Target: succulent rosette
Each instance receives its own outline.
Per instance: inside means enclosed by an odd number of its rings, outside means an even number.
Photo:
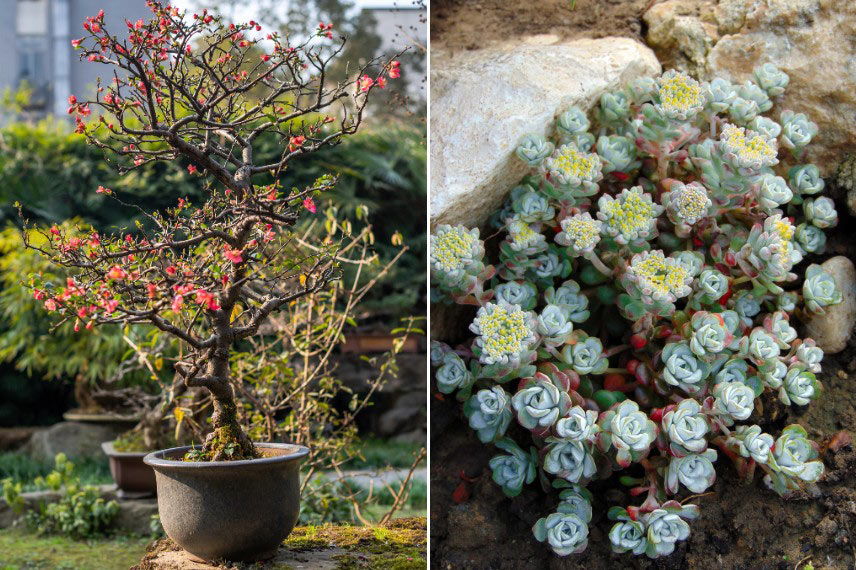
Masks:
[[[780,124],[770,118],[762,116],[757,116],[749,123],[748,128],[760,134],[769,140],[777,139],[781,132],[782,128]]]
[[[729,279],[721,272],[712,268],[705,268],[701,272],[693,285],[698,294],[697,300],[701,303],[707,305],[715,303],[727,293],[729,288]]]
[[[785,180],[781,177],[767,174],[762,176],[757,185],[757,193],[756,197],[759,205],[769,212],[776,210],[791,201],[793,197],[793,193]]]
[[[691,317],[690,328],[689,347],[694,354],[709,361],[727,349],[736,348],[739,341],[735,334],[739,317],[734,311],[725,311],[721,313],[713,313],[705,311],[698,311]]]
[[[764,318],[764,327],[770,334],[782,350],[787,350],[790,346],[791,342],[797,339],[798,335],[797,331],[790,324],[789,315],[784,311],[780,310],[769,314]],[[822,350],[820,356],[822,359]]]
[[[840,303],[843,297],[831,275],[823,271],[822,267],[813,263],[807,269],[802,291],[806,306],[810,311],[821,314],[825,312],[823,308]]]
[[[755,392],[751,387],[743,383],[733,382],[716,384],[713,390],[714,402],[713,406],[718,415],[719,419],[726,425],[732,425],[734,421],[742,421],[748,419],[754,409]]]
[[[557,476],[570,482],[575,483],[591,478],[597,471],[594,460],[586,446],[582,442],[549,437],[544,441],[548,444],[546,448],[547,452],[543,459],[543,467],[546,472]]]
[[[667,468],[665,478],[665,488],[668,493],[673,494],[678,493],[679,483],[694,493],[702,493],[714,483],[716,475],[713,463],[718,455],[714,449],[708,449],[701,453],[692,453],[685,455],[672,457]]]
[[[642,521],[646,528],[646,534],[647,542],[646,553],[648,557],[653,558],[670,555],[674,551],[676,543],[688,539],[690,532],[689,526],[685,519],[693,519],[698,517],[698,507],[691,505],[681,505],[675,501],[668,501],[660,507],[642,516]]]
[[[620,467],[628,467],[631,462],[639,460],[647,455],[651,445],[657,437],[657,426],[644,412],[640,411],[637,403],[632,400],[626,400],[602,413],[599,422],[601,430],[597,435],[597,443],[600,450],[606,452],[613,446],[616,450],[616,461]]]
[[[763,366],[765,362],[778,358],[780,354],[780,347],[775,338],[762,327],[755,327],[749,334],[740,339],[740,353],[747,356],[754,363],[758,366]]]
[[[558,420],[555,425],[555,432],[560,439],[564,440],[582,442],[587,442],[593,439],[600,429],[597,424],[598,416],[597,412],[590,410],[585,410],[579,406],[573,406],[566,416]]]
[[[821,229],[828,229],[836,226],[838,222],[838,215],[833,202],[830,198],[824,196],[810,199],[804,201],[803,206],[806,220],[815,226]]]
[[[539,232],[536,227],[518,218],[510,218],[506,224],[507,236],[506,241],[512,251],[531,256],[544,251],[547,247],[546,239],[544,235]]]
[[[533,377],[521,380],[518,390],[512,398],[512,406],[516,413],[518,422],[525,428],[535,432],[544,433],[550,429],[557,421],[561,417],[565,416],[571,407],[571,399],[568,391],[570,386],[561,384],[560,376],[556,375],[552,378],[540,372],[536,372]]]
[[[816,124],[810,121],[806,115],[802,113],[795,113],[789,110],[784,110],[781,115],[782,130],[781,141],[783,146],[788,149],[801,149],[810,143],[815,134],[817,134],[818,128]]]
[[[641,185],[623,190],[616,198],[604,193],[598,200],[598,210],[597,217],[604,223],[603,231],[618,243],[624,245],[642,240],[650,240],[656,237],[656,219],[664,210],[663,206],[654,203],[651,195],[643,192]]]
[[[774,442],[773,436],[769,434],[763,433],[761,427],[757,425],[748,426],[739,424],[729,436],[727,444],[735,446],[740,454],[744,457],[749,458],[760,464],[767,464]]]
[[[768,138],[762,134],[726,123],[720,135],[718,147],[726,160],[731,166],[739,171],[757,172],[763,168],[778,164],[776,140]]]
[[[818,347],[813,339],[807,339],[800,343],[796,350],[795,355],[797,360],[802,363],[812,372],[817,373],[821,371],[820,363],[824,357],[824,353],[822,349]]]
[[[541,164],[543,160],[551,155],[554,148],[554,144],[535,134],[527,134],[522,137],[518,143],[516,153],[519,158],[531,167],[535,167]]]
[[[560,114],[557,120],[557,130],[560,138],[564,141],[570,140],[574,136],[585,133],[589,130],[591,124],[585,112],[576,106],[572,106]]]
[[[737,96],[736,90],[733,84],[727,80],[722,78],[716,78],[711,81],[703,83],[702,88],[705,96],[706,104],[711,112],[714,114],[722,113],[728,110],[732,102]]]
[[[761,300],[750,291],[742,291],[733,298],[733,310],[739,315],[742,327],[751,327],[754,317],[760,313],[761,307]]]
[[[746,264],[752,273],[758,273],[763,277],[772,282],[785,280],[793,276],[790,272],[794,264],[801,260],[802,256],[793,242],[795,229],[788,219],[784,218],[779,214],[775,214],[764,219],[763,225],[755,224],[752,228],[746,242],[738,253],[737,257]]]
[[[602,166],[601,161],[597,154],[584,152],[574,144],[565,144],[556,149],[549,158],[544,161],[542,168],[549,183],[558,188],[560,193],[557,197],[572,201],[578,198],[594,195],[598,190],[598,183],[602,178]]]
[[[710,429],[709,421],[703,412],[700,404],[695,399],[685,399],[672,409],[663,414],[662,423],[663,431],[668,437],[672,454],[676,456],[682,456],[691,453],[702,453],[707,447],[707,441],[705,437]]]
[[[583,552],[586,548],[588,543],[588,525],[577,514],[556,512],[538,520],[533,527],[533,534],[539,542],[546,542],[555,553],[560,556]]]
[[[591,502],[593,499],[591,492],[581,485],[572,484],[560,479],[556,479],[553,483],[553,487],[561,489],[559,497],[561,501],[557,507],[557,512],[569,513],[576,514],[582,520],[588,524],[592,518],[592,511]]]
[[[754,101],[756,103],[760,113],[766,112],[772,108],[773,104],[769,97],[767,92],[752,81],[747,80],[737,90],[738,97],[748,100]]]
[[[817,481],[823,473],[824,469],[823,462],[818,459],[819,454],[817,444],[808,440],[806,431],[802,426],[795,424],[786,427],[773,446],[773,452],[767,463],[775,471],[772,481],[774,488],[781,494],[785,494],[789,491],[799,488],[799,481],[812,483]]]
[[[564,345],[570,338],[573,330],[573,322],[568,318],[568,314],[564,307],[557,305],[548,304],[542,310],[537,319],[536,331],[541,338],[541,342],[544,346],[551,347],[556,347]]]
[[[662,377],[667,384],[677,387],[690,395],[701,393],[706,386],[706,382],[711,370],[710,365],[694,353],[687,342],[666,343],[661,355],[661,360],[663,364]]]
[[[554,238],[557,243],[568,248],[568,252],[572,257],[576,257],[592,253],[601,239],[602,222],[592,218],[590,213],[586,212],[562,219],[560,223],[561,230]]]
[[[518,305],[523,311],[529,311],[536,307],[537,301],[538,291],[535,285],[530,282],[522,281],[509,281],[501,283],[494,288],[494,302],[498,304]]]
[[[774,389],[780,388],[788,369],[787,365],[779,359],[766,362],[758,369],[760,378],[765,386]]]
[[[686,228],[684,235],[687,235],[688,227],[694,225],[709,215],[713,204],[705,187],[700,182],[691,182],[687,185],[677,182],[672,184],[668,192],[663,194],[662,201],[670,220],[677,226]]]
[[[511,193],[511,210],[515,218],[530,224],[540,222],[546,222],[552,219],[555,215],[555,210],[550,204],[547,197],[531,188],[531,186],[525,185],[514,187]]]
[[[467,287],[467,277],[472,278],[482,272],[484,268],[482,261],[485,252],[483,244],[479,237],[479,229],[467,229],[461,226],[440,225],[430,239],[430,263],[433,283],[448,290],[452,290]]]
[[[453,352],[449,352],[444,355],[442,363],[436,374],[436,378],[438,389],[441,393],[448,394],[458,390],[460,398],[466,399],[475,380],[474,376],[459,355]]]
[[[627,119],[630,114],[630,101],[626,94],[620,91],[606,92],[601,95],[598,110],[598,117],[602,123],[608,123],[612,124],[621,123]]]
[[[816,398],[819,394],[821,386],[814,373],[808,370],[808,366],[798,361],[790,366],[779,390],[779,400],[786,405],[795,405],[804,406],[810,403],[812,399]]]
[[[757,102],[754,100],[741,97],[738,95],[732,101],[729,106],[728,113],[730,120],[739,125],[746,125],[756,118],[761,112]]]
[[[635,142],[629,137],[618,135],[611,135],[609,136],[600,136],[597,141],[596,147],[598,155],[602,162],[602,172],[605,173],[617,172],[622,173],[627,173],[639,167],[641,163],[637,160]]]
[[[748,363],[743,358],[737,357],[732,357],[725,361],[716,372],[714,378],[714,384],[733,382],[738,382],[745,383],[747,378],[748,368]]]
[[[581,289],[579,284],[575,281],[569,280],[564,282],[557,288],[549,287],[545,292],[545,299],[548,304],[554,304],[562,306],[567,313],[570,320],[576,323],[582,323],[589,319],[590,313],[588,309],[588,297],[580,293]]]
[[[504,435],[513,417],[509,396],[501,386],[493,386],[492,388],[480,390],[469,398],[464,405],[464,413],[468,418],[470,427],[476,431],[480,441],[487,443]]]
[[[814,195],[819,193],[824,189],[825,183],[820,174],[818,167],[812,164],[792,166],[788,171],[788,175],[791,187],[798,193],[808,195]]]
[[[619,307],[632,319],[640,309],[635,309],[629,300],[638,300],[645,311],[650,310],[660,315],[669,315],[675,310],[675,300],[688,296],[692,292],[693,269],[679,258],[672,256],[666,257],[660,249],[636,254],[631,258],[629,266],[619,281],[627,293],[628,299],[619,299]]]
[[[766,63],[752,70],[756,83],[771,97],[775,97],[783,94],[789,82],[789,76],[784,72],[780,70],[772,63]]]
[[[562,352],[562,358],[564,362],[572,366],[575,371],[580,375],[587,374],[601,374],[608,366],[608,361],[603,355],[603,348],[600,339],[596,337],[579,338],[576,343],[565,346]]]
[[[644,524],[627,516],[627,518],[615,523],[608,534],[613,552],[621,554],[622,553],[631,552],[635,555],[640,555],[645,553],[648,545],[646,535],[646,529]]]
[[[823,230],[813,225],[802,223],[796,227],[794,236],[796,244],[808,253],[824,253],[827,238]]]
[[[537,460],[534,448],[528,453],[524,452],[514,441],[508,438],[501,438],[495,442],[495,446],[509,454],[495,456],[489,461],[489,465],[492,470],[492,478],[496,484],[500,486],[507,497],[514,497],[519,495],[524,484],[529,484],[534,481],[537,469]]]

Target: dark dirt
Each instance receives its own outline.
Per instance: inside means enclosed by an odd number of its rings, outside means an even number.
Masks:
[[[441,47],[453,50],[469,50],[481,48],[517,37],[545,34],[552,34],[562,38],[596,38],[610,36],[623,36],[641,39],[642,30],[641,15],[649,4],[649,0],[577,0],[572,10],[573,0],[547,0],[511,2],[500,0],[433,0],[431,4],[431,36],[432,48]]]

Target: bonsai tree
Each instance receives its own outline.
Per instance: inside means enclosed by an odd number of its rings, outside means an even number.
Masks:
[[[138,207],[143,219],[133,232],[124,229],[107,236],[78,227],[89,237],[74,237],[63,228],[52,226],[39,244],[25,236],[25,244],[74,274],[61,284],[32,275],[29,284],[36,299],[80,330],[108,323],[147,323],[180,340],[185,350],[174,366],[186,386],[208,389],[213,407],[211,430],[201,448],[187,457],[203,461],[256,458],[256,450],[238,422],[238,410],[231,381],[230,354],[235,344],[256,334],[269,315],[297,299],[320,290],[339,275],[334,241],[297,259],[278,256],[290,240],[289,230],[303,210],[315,212],[314,196],[332,187],[336,179],[326,174],[305,188],[282,189],[277,178],[293,159],[335,143],[358,130],[370,92],[399,74],[397,61],[369,61],[348,77],[330,78],[327,67],[345,45],[344,37],[325,49],[333,39],[332,24],[321,24],[311,35],[294,42],[275,33],[254,40],[252,34],[262,29],[257,23],[229,24],[206,12],[191,15],[153,1],[148,3],[154,18],[127,23],[127,38],[121,40],[106,29],[103,11],[84,22],[85,37],[71,41],[85,59],[109,67],[113,78],[106,86],[99,81],[93,100],[69,99],[69,113],[75,116],[76,131],[117,160],[120,172],[127,172],[152,161],[187,160],[187,168],[208,191],[205,203],[197,206],[180,198],[176,207],[150,213]],[[255,163],[252,149],[262,137],[274,137],[283,146],[279,159],[265,164]],[[94,189],[129,207],[108,187]],[[96,110],[97,120],[84,122]]]

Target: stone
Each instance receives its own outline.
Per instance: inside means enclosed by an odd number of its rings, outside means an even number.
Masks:
[[[127,430],[127,426],[116,424],[102,424],[64,421],[55,424],[49,428],[35,432],[22,450],[34,458],[50,461],[60,452],[65,453],[70,458],[104,457],[101,447],[102,442],[114,440],[121,433]]]
[[[432,51],[431,80],[431,180],[430,219],[432,229],[441,224],[480,226],[499,207],[509,191],[527,171],[527,167],[513,155],[520,136],[529,133],[547,135],[552,129],[557,115],[573,104],[588,110],[605,90],[615,89],[640,76],[657,76],[661,68],[652,50],[631,38],[560,40],[554,36],[535,36],[524,41],[468,52]]]
[[[665,69],[671,67],[694,74],[700,79],[720,77],[739,83],[751,78],[753,68],[765,63],[773,63],[789,75],[790,81],[784,95],[776,101],[771,116],[776,121],[785,108],[804,113],[820,127],[803,161],[816,163],[825,177],[832,174],[845,153],[856,145],[856,90],[852,89],[856,81],[856,42],[835,39],[856,37],[856,2],[842,2],[838,0],[721,0],[718,4],[708,0],[671,0],[653,5],[642,18],[648,25],[646,40],[655,50]]]
[[[812,315],[805,323],[807,337],[814,339],[819,347],[827,354],[834,354],[840,352],[846,347],[856,322],[856,268],[851,260],[843,256],[836,256],[821,264],[822,269],[832,276],[843,297],[841,303],[824,308],[826,314]]]
[[[0,428],[0,452],[14,451],[27,443],[32,437],[34,433],[41,430],[43,428],[29,427],[13,427],[9,428]]]
[[[397,398],[391,408],[386,411],[379,417],[378,428],[378,436],[389,437],[409,431],[413,431],[414,426],[424,426],[426,415],[426,397],[423,389],[417,392],[409,392]]]

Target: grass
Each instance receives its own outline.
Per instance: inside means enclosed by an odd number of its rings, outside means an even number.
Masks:
[[[45,476],[53,470],[55,465],[53,461],[40,461],[23,454],[6,452],[0,454],[0,480],[10,477],[14,483],[21,482],[25,492],[34,490],[33,481],[36,477]],[[91,458],[79,460],[72,460],[75,466],[75,475],[79,477],[82,483],[96,485],[113,483],[106,457],[102,458]]]
[[[131,567],[139,562],[150,539],[120,537],[82,541],[78,541],[58,536],[40,536],[17,529],[0,529],[0,570],[112,570]]]
[[[381,469],[388,466],[394,468],[408,468],[412,465],[416,454],[422,446],[416,444],[400,442],[392,442],[375,438],[368,438],[363,440],[360,450],[360,457],[355,458],[343,465],[343,469],[349,470],[368,469]]]

